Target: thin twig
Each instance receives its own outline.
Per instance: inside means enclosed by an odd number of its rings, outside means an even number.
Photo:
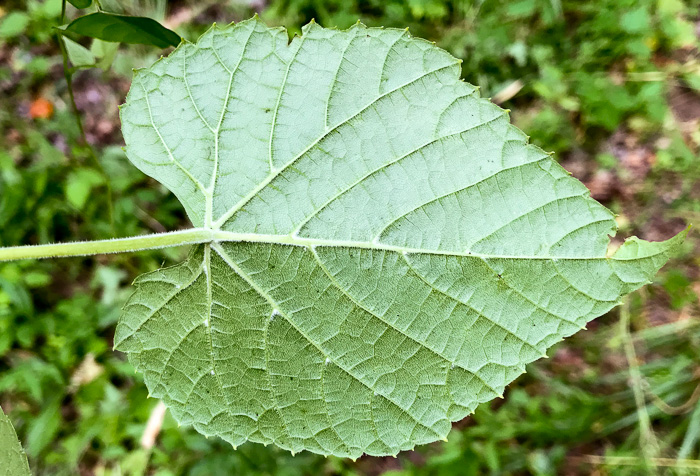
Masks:
[[[700,460],[686,459],[677,460],[670,458],[652,458],[645,461],[635,457],[608,456],[590,455],[582,455],[571,459],[578,460],[583,463],[595,465],[622,466],[640,466],[649,465],[653,467],[673,467],[681,469],[700,469]]]
[[[633,391],[639,423],[640,435],[640,445],[645,461],[649,462],[655,458],[659,450],[659,446],[653,431],[649,415],[646,409],[646,405],[643,387],[643,379],[638,365],[636,353],[629,327],[630,327],[629,297],[626,297],[620,309],[620,324],[619,331],[628,364],[630,377],[630,384]]]
[[[140,441],[141,447],[149,452],[152,449],[159,434],[162,426],[167,408],[163,401],[159,401],[152,411],[150,415]]]
[[[700,399],[700,385],[696,386],[693,392],[687,401],[680,405],[676,406],[670,405],[667,403],[660,397],[652,392],[647,382],[644,389],[648,397],[652,400],[653,404],[663,412],[670,415],[681,415],[689,412],[695,408],[695,406]]]
[[[75,100],[73,85],[73,71],[69,66],[69,59],[62,36],[62,34],[59,30],[56,34],[56,39],[62,56],[64,75],[66,82],[71,106],[80,135],[84,144],[88,151],[88,154],[94,166],[104,179],[104,184],[106,189],[108,214],[112,234],[116,236],[116,231],[114,219],[113,194],[110,180],[100,162],[92,146],[87,139],[80,113]],[[65,23],[66,0],[62,0],[61,23]]]

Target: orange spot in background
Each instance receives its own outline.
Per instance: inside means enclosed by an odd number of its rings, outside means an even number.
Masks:
[[[32,119],[47,119],[53,116],[54,111],[54,107],[52,103],[48,100],[44,98],[37,98],[32,102],[29,110],[29,114]]]

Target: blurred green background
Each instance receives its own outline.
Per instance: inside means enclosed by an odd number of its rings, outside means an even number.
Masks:
[[[425,446],[394,458],[326,459],[306,453],[294,456],[271,447],[247,443],[235,451],[221,441],[205,439],[190,428],[180,428],[168,414],[152,448],[141,443],[147,420],[157,405],[122,354],[111,351],[115,324],[136,275],[185,257],[185,248],[117,255],[0,264],[0,404],[16,426],[36,475],[477,475],[700,474],[700,235],[692,231],[681,253],[660,272],[655,283],[630,297],[625,306],[591,323],[588,329],[549,350],[549,359],[535,363],[508,390],[504,399],[482,406],[471,417],[455,424],[448,442]],[[370,26],[406,27],[463,59],[463,77],[511,112],[514,122],[591,189],[593,196],[619,214],[620,238],[635,234],[650,241],[668,238],[690,223],[700,224],[700,0],[226,0],[101,0],[104,10],[151,16],[193,42],[212,22],[227,23],[247,18],[257,11],[270,25],[285,25],[292,35],[313,18],[324,26],[344,28],[359,20]],[[82,69],[73,76],[76,103],[85,129],[85,143],[72,113],[62,59],[52,28],[60,23],[61,0],[4,0],[0,7],[0,246],[107,238],[189,227],[182,208],[170,193],[130,165],[123,153],[117,107],[128,92],[132,68],[148,65],[167,52],[143,46],[112,47],[101,42],[79,41],[98,58],[101,68]]]

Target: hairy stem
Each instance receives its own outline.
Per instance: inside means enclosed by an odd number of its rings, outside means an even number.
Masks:
[[[135,251],[187,245],[213,241],[213,231],[206,229],[196,228],[188,230],[116,239],[93,241],[11,247],[0,248],[0,261],[9,261],[25,259],[35,259],[55,257],[81,256]]]
[[[616,259],[601,256],[581,257],[547,256],[530,256],[506,254],[501,255],[476,253],[469,250],[461,251],[414,248],[373,241],[359,241],[304,237],[291,234],[283,234],[279,235],[228,231],[208,228],[194,228],[187,230],[117,239],[56,244],[0,248],[0,261],[4,261],[33,258],[80,256],[134,251],[212,242],[241,242],[300,246],[312,249],[316,247],[337,247],[373,250],[407,254],[423,254],[459,256],[481,259],[499,259],[552,261],[581,260],[601,260]]]

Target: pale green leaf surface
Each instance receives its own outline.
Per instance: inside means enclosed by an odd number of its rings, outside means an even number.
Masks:
[[[61,38],[64,43],[69,58],[74,67],[91,67],[95,65],[96,59],[94,54],[88,49],[67,37],[63,36]]]
[[[346,31],[329,30],[312,23],[289,44],[284,29],[272,29],[255,19],[225,28],[213,28],[195,44],[183,44],[167,58],[137,73],[121,115],[128,157],[138,167],[167,186],[180,199],[194,225],[221,231],[229,239],[198,246],[184,263],[141,276],[117,328],[115,341],[142,373],[152,395],[163,399],[178,420],[205,434],[220,436],[235,445],[248,441],[272,443],[291,450],[356,457],[363,453],[386,455],[446,437],[451,425],[497,395],[546,349],[618,304],[622,296],[650,281],[683,236],[659,244],[629,239],[612,258],[605,258],[609,237],[617,231],[612,213],[590,198],[588,190],[509,123],[506,112],[479,96],[476,88],[460,80],[460,62],[444,51],[401,30],[354,27]]]
[[[11,422],[0,408],[0,475],[5,476],[30,476],[30,471],[26,455],[21,446]]]

